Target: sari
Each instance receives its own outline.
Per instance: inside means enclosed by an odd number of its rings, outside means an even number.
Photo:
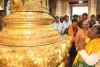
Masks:
[[[86,51],[88,55],[90,55],[99,51],[100,51],[100,38],[95,38],[97,39],[92,40],[89,42],[88,43],[85,48]],[[95,65],[93,66],[89,66],[83,59],[80,55],[79,52],[81,51],[79,51],[75,59],[72,67],[95,67]]]

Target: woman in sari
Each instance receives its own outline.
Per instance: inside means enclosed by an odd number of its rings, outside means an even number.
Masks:
[[[96,25],[94,26],[89,30],[88,34],[87,34],[90,39],[91,40],[87,43],[86,44],[84,39],[81,39],[81,43],[80,41],[81,46],[79,46],[80,50],[77,55],[74,61],[73,66],[74,67],[100,67],[100,60],[99,62],[100,58],[100,25]]]

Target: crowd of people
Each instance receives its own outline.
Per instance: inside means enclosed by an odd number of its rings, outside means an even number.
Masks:
[[[80,20],[78,15],[74,14],[76,15],[73,15],[73,17],[71,21],[69,20],[69,16],[67,15],[63,16],[65,17],[60,17],[56,16],[52,25],[54,28],[55,26],[55,29],[61,33],[61,35],[67,34],[67,35],[71,36],[72,40],[71,43],[72,41],[72,46],[69,52],[70,56],[69,58],[70,64],[70,66],[68,67],[98,67],[98,66],[100,67],[100,63],[98,63],[100,59],[100,16],[91,15],[89,21],[88,19],[88,15],[87,13],[83,13],[81,19],[82,20]]]
[[[89,28],[90,28],[95,24],[100,24],[100,16],[97,17],[97,19],[95,15],[91,15],[90,18],[90,20],[88,20],[88,14],[87,13],[83,13],[81,19],[80,16],[76,15],[78,14],[73,15],[72,20],[68,20],[70,19],[69,18],[69,16],[67,15],[59,17],[59,16],[54,17],[54,20],[52,24],[56,29],[58,31],[62,34],[64,34],[65,29],[67,29],[72,23],[72,21],[73,20],[77,20],[78,21],[78,25],[81,29],[82,27],[82,23],[85,19],[89,24]]]

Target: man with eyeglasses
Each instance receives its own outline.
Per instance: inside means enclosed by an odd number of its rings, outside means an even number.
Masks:
[[[80,29],[77,33],[75,37],[75,45],[77,48],[78,50],[78,46],[82,46],[80,44],[81,39],[83,39],[84,38],[86,43],[87,42],[90,40],[87,35],[89,27],[89,25],[88,20],[87,22],[86,20],[82,22],[82,29]]]
[[[83,13],[82,15],[82,19],[83,20],[79,21],[78,25],[81,29],[82,27],[82,23],[83,21],[88,19],[88,14],[87,13]]]

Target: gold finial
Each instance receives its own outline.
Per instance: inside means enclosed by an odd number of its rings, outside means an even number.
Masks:
[[[11,12],[15,12],[24,11],[34,11],[47,12],[48,14],[48,0],[11,0]]]
[[[43,44],[48,44],[52,42],[56,42],[55,41],[56,38],[59,40],[59,35],[57,31],[53,28],[50,26],[49,26],[52,22],[53,18],[48,14],[48,0],[10,0],[11,2],[11,11],[14,12],[4,18],[4,22],[7,24],[6,28],[4,27],[2,31],[3,35],[2,36],[4,35],[5,37],[5,33],[8,37],[9,35],[9,43],[7,40],[6,43],[12,45],[18,45],[16,46],[21,45],[19,46],[23,45],[26,46],[24,45],[30,46],[28,45],[34,46],[35,44],[35,46]],[[41,36],[39,32],[41,31],[42,29]],[[55,39],[53,36],[56,35],[56,37]],[[53,38],[48,38],[50,36]],[[6,41],[2,41],[3,43]],[[51,32],[54,31],[54,33]],[[44,34],[49,34],[47,35]],[[12,40],[13,38],[13,42]],[[9,31],[11,32],[8,32]],[[46,40],[43,40],[44,39]]]

